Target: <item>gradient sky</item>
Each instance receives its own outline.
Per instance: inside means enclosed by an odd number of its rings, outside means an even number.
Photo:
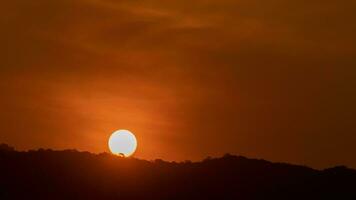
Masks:
[[[107,151],[107,138],[116,129],[128,129],[136,134],[139,144],[136,157],[147,159],[162,158],[168,160],[199,160],[209,156],[220,156],[227,152],[251,157],[323,167],[342,164],[356,168],[356,0],[322,0],[300,1],[272,0],[199,0],[194,1],[172,0],[38,0],[34,1],[14,0],[1,1],[0,32],[0,142],[8,143],[20,150],[43,148],[64,149],[68,148],[96,152]]]

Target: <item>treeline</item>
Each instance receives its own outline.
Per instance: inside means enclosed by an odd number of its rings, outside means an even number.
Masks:
[[[258,199],[356,199],[356,171],[345,167],[339,167],[323,170],[317,170],[302,166],[278,163],[272,163],[264,160],[250,159],[240,156],[226,155],[220,158],[208,158],[200,162],[168,162],[161,160],[149,161],[132,158],[122,158],[105,153],[95,154],[73,150],[57,151],[40,149],[35,151],[18,152],[4,143],[0,148],[0,199],[49,199],[53,200],[60,199],[106,200],[117,199],[168,199],[172,200],[179,199],[237,199],[241,200]]]

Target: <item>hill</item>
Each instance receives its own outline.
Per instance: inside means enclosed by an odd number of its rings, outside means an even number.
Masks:
[[[120,158],[106,153],[95,154],[73,150],[57,151],[40,149],[36,151],[19,152],[6,145],[0,145],[0,199],[83,199],[87,200],[136,199],[230,199],[248,200],[253,199],[356,199],[356,171],[345,167],[338,167],[322,170],[316,170],[308,167],[279,163],[272,163],[264,160],[250,159],[240,156],[226,155],[220,158],[211,158],[198,162],[166,162],[162,160],[148,161],[131,158]]]

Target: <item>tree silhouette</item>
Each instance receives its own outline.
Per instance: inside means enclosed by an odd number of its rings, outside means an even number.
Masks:
[[[41,149],[36,151],[18,152],[7,145],[0,145],[0,199],[94,199],[108,200],[121,199],[168,199],[172,200],[179,199],[241,199],[245,200],[254,199],[356,199],[355,185],[356,181],[356,171],[342,166],[323,170],[317,170],[306,167],[280,163],[273,163],[263,160],[249,159],[244,157],[227,154],[221,158],[208,158],[201,162],[168,162],[158,159],[153,162],[134,158],[121,158],[107,153],[95,154],[73,150],[57,151]]]

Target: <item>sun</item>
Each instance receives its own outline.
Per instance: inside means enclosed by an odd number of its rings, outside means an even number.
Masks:
[[[108,145],[111,152],[116,155],[127,157],[133,155],[136,150],[137,146],[137,141],[135,135],[131,132],[127,130],[117,130],[111,135],[108,141]]]

